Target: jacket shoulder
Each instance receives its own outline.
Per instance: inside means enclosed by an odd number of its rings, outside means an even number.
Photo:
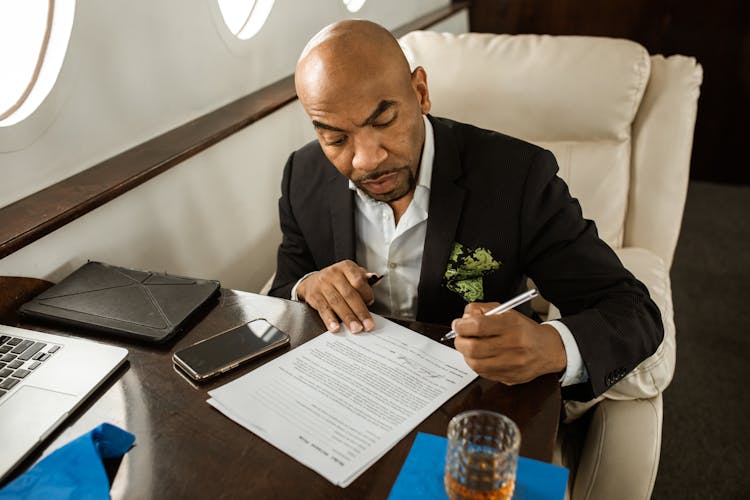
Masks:
[[[558,166],[553,154],[542,147],[501,132],[490,130],[444,118],[433,118],[433,125],[437,142],[449,143],[454,146],[441,148],[444,154],[454,155],[461,166],[461,175],[466,186],[478,190],[499,188],[514,191],[524,189],[529,176],[549,179],[558,173]]]
[[[454,136],[460,148],[472,150],[477,148],[481,150],[490,149],[497,149],[507,153],[515,153],[522,157],[533,157],[546,149],[519,138],[497,131],[483,128],[470,124],[464,123],[449,119],[433,117],[433,125],[447,131]]]

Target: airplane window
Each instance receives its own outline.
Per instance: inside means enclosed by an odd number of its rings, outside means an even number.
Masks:
[[[259,32],[266,20],[274,4],[274,0],[218,0],[219,7],[223,18],[227,26],[234,35],[243,40],[247,40]]]
[[[0,66],[2,73],[0,80],[0,126],[8,126],[19,122],[31,114],[41,103],[51,90],[56,80],[63,61],[71,31],[75,4],[73,0],[7,0],[0,2]]]
[[[344,3],[347,8],[350,12],[356,12],[360,10],[360,9],[364,4],[366,0],[343,0]]]

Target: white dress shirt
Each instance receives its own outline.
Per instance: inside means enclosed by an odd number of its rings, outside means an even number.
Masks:
[[[434,152],[434,138],[431,124],[425,116],[425,141],[417,176],[417,184],[413,198],[406,211],[395,225],[393,211],[387,203],[374,200],[349,181],[350,189],[356,191],[355,202],[356,257],[358,264],[370,271],[383,276],[382,280],[373,289],[375,300],[372,311],[381,315],[412,320],[416,318],[417,306],[417,291],[420,275],[426,232]]]
[[[375,303],[370,307],[373,312],[386,316],[412,320],[416,318],[417,306],[417,296],[426,232],[434,154],[434,132],[427,117],[423,116],[425,127],[425,138],[414,196],[406,211],[396,225],[391,207],[387,203],[374,200],[350,181],[348,186],[356,192],[355,205],[356,262],[369,271],[383,276],[382,280],[373,288]],[[584,382],[588,376],[575,339],[566,325],[558,321],[549,321],[551,325],[559,332],[566,351],[567,368],[560,380],[563,386]],[[308,274],[300,279],[292,290],[292,300],[298,300],[296,293],[297,286]]]

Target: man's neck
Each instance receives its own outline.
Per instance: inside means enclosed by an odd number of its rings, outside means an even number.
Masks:
[[[410,204],[414,197],[415,190],[412,190],[411,192],[396,201],[390,202],[388,204],[391,208],[393,212],[394,219],[394,223],[397,225],[400,219],[407,210]]]
[[[417,164],[417,170],[414,175],[415,184],[410,192],[402,198],[393,202],[390,202],[389,205],[393,212],[395,224],[397,225],[402,215],[405,213],[414,197],[419,178],[420,171],[422,167],[422,161],[424,153],[424,148],[427,132],[426,127],[423,127],[423,138],[422,143],[423,145],[419,160]],[[423,116],[423,121],[427,122],[427,118]],[[432,127],[428,133],[432,134]]]

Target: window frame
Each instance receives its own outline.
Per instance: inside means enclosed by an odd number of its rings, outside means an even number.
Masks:
[[[38,54],[36,63],[30,79],[23,92],[11,106],[4,111],[0,111],[0,122],[10,117],[26,102],[38,80],[47,52],[51,35],[55,6],[55,0],[47,0],[48,6],[45,30],[40,49]]]

